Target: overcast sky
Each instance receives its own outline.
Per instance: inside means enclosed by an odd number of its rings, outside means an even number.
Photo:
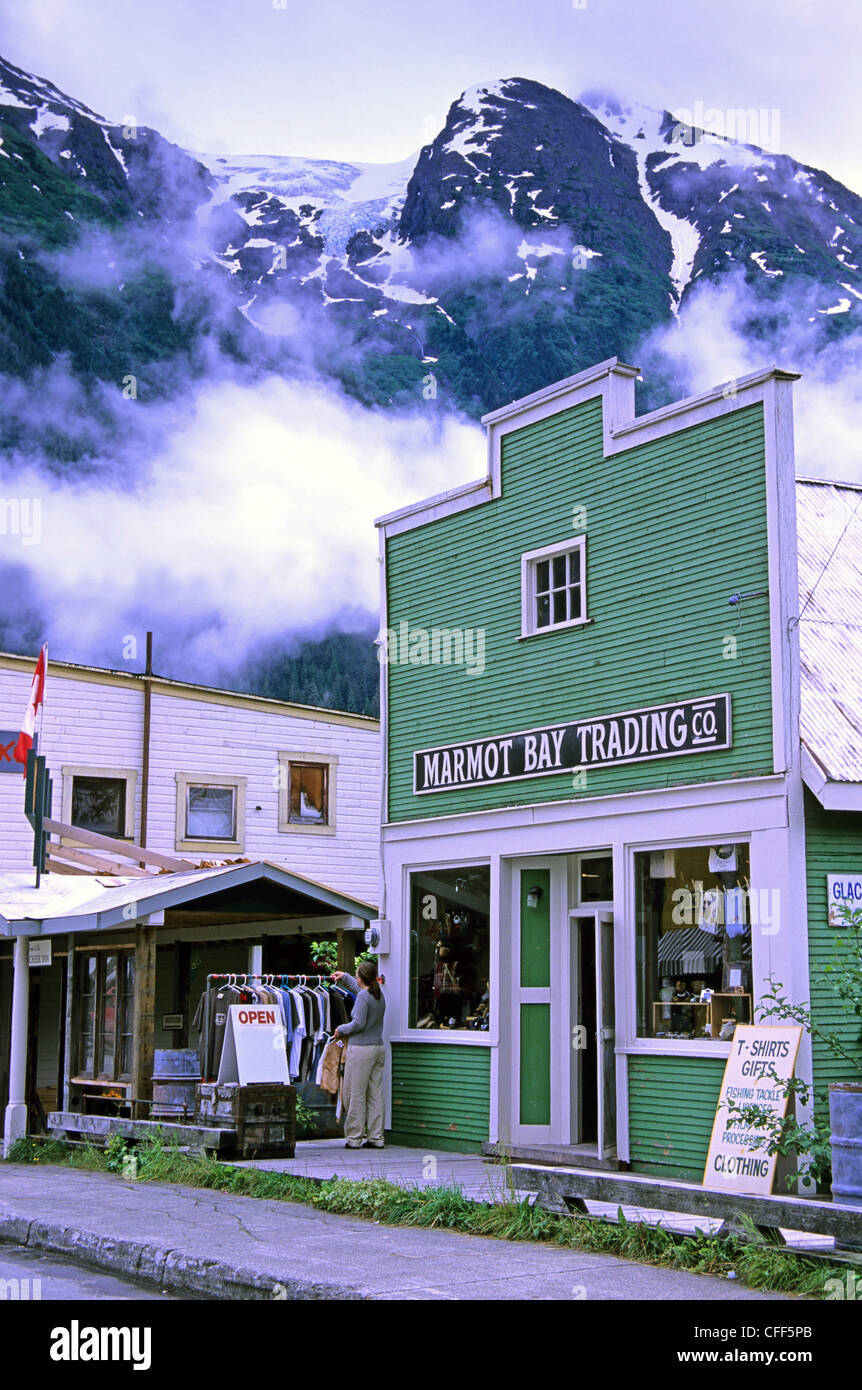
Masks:
[[[152,0],[126,5],[113,0],[0,0],[0,51],[14,63],[45,77],[101,113],[117,119],[130,115],[189,148],[220,153],[273,153],[377,161],[400,160],[435,135],[452,100],[467,86],[502,76],[533,77],[576,97],[584,88],[603,86],[629,99],[675,110],[754,108],[779,114],[781,150],[829,172],[862,193],[862,157],[858,152],[858,59],[862,29],[861,0],[532,0],[183,0]]]

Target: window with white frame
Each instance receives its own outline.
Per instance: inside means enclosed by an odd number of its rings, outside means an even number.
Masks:
[[[685,845],[635,852],[635,929],[637,976],[637,1036],[673,1043],[679,1040],[730,1041],[737,1025],[752,1023],[752,920],[756,920],[757,899],[751,893],[749,849],[747,843],[715,843],[711,845]]]
[[[326,754],[280,752],[279,757],[279,830],[294,833],[335,834],[336,816],[336,779],[338,759],[336,755]]]
[[[586,596],[586,536],[580,536],[559,544],[525,553],[522,558],[522,637],[583,624],[588,622]]]
[[[206,849],[217,845],[221,848],[244,848],[246,778],[238,777],[178,773],[176,840],[176,849]]]
[[[62,821],[82,829],[120,839],[131,839],[134,833],[134,820],[136,771],[129,769],[64,765],[62,769]]]

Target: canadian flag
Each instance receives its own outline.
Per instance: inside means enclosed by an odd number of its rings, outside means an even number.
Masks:
[[[39,707],[43,702],[47,663],[47,643],[41,649],[32,681],[29,699],[22,726],[13,754],[13,759],[26,766],[28,752],[32,748],[36,717]]]

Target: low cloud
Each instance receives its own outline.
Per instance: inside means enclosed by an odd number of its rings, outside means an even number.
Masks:
[[[796,474],[862,483],[862,456],[858,440],[858,422],[862,397],[862,334],[858,332],[830,340],[824,338],[823,304],[829,300],[822,286],[813,286],[807,298],[796,288],[791,298],[776,305],[757,298],[740,274],[715,285],[705,285],[687,300],[677,322],[647,337],[637,358],[649,387],[651,376],[663,376],[672,384],[674,397],[698,393],[772,365],[801,373],[801,379],[794,387]],[[770,336],[753,337],[752,326],[778,308],[781,320]]]
[[[379,598],[375,516],[484,473],[483,437],[476,426],[432,413],[388,414],[369,410],[324,387],[269,377],[259,382],[226,381],[202,385],[186,404],[185,417],[169,434],[150,436],[153,446],[134,487],[108,481],[100,468],[88,479],[66,482],[31,465],[0,481],[4,495],[41,499],[41,543],[22,549],[18,537],[0,536],[0,552],[8,564],[27,569],[29,617],[19,638],[31,637],[34,604],[46,615],[44,636],[59,657],[120,666],[126,637],[141,639],[146,626],[158,632],[159,669],[202,681],[232,672],[255,645],[291,630],[325,633],[345,614],[349,626],[375,620]],[[128,401],[130,413],[143,407]]]

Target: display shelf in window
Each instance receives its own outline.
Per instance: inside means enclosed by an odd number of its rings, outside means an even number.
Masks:
[[[712,1038],[727,1041],[732,1037],[731,1025],[750,1024],[752,1020],[752,995],[740,992],[717,992],[712,994],[709,1004],[709,1022]],[[726,1036],[721,1038],[722,1029]]]
[[[678,1038],[685,1037],[705,1037],[709,1014],[709,1002],[697,1000],[683,1001],[656,1001],[653,1005],[653,1036],[657,1038],[666,1037]]]

